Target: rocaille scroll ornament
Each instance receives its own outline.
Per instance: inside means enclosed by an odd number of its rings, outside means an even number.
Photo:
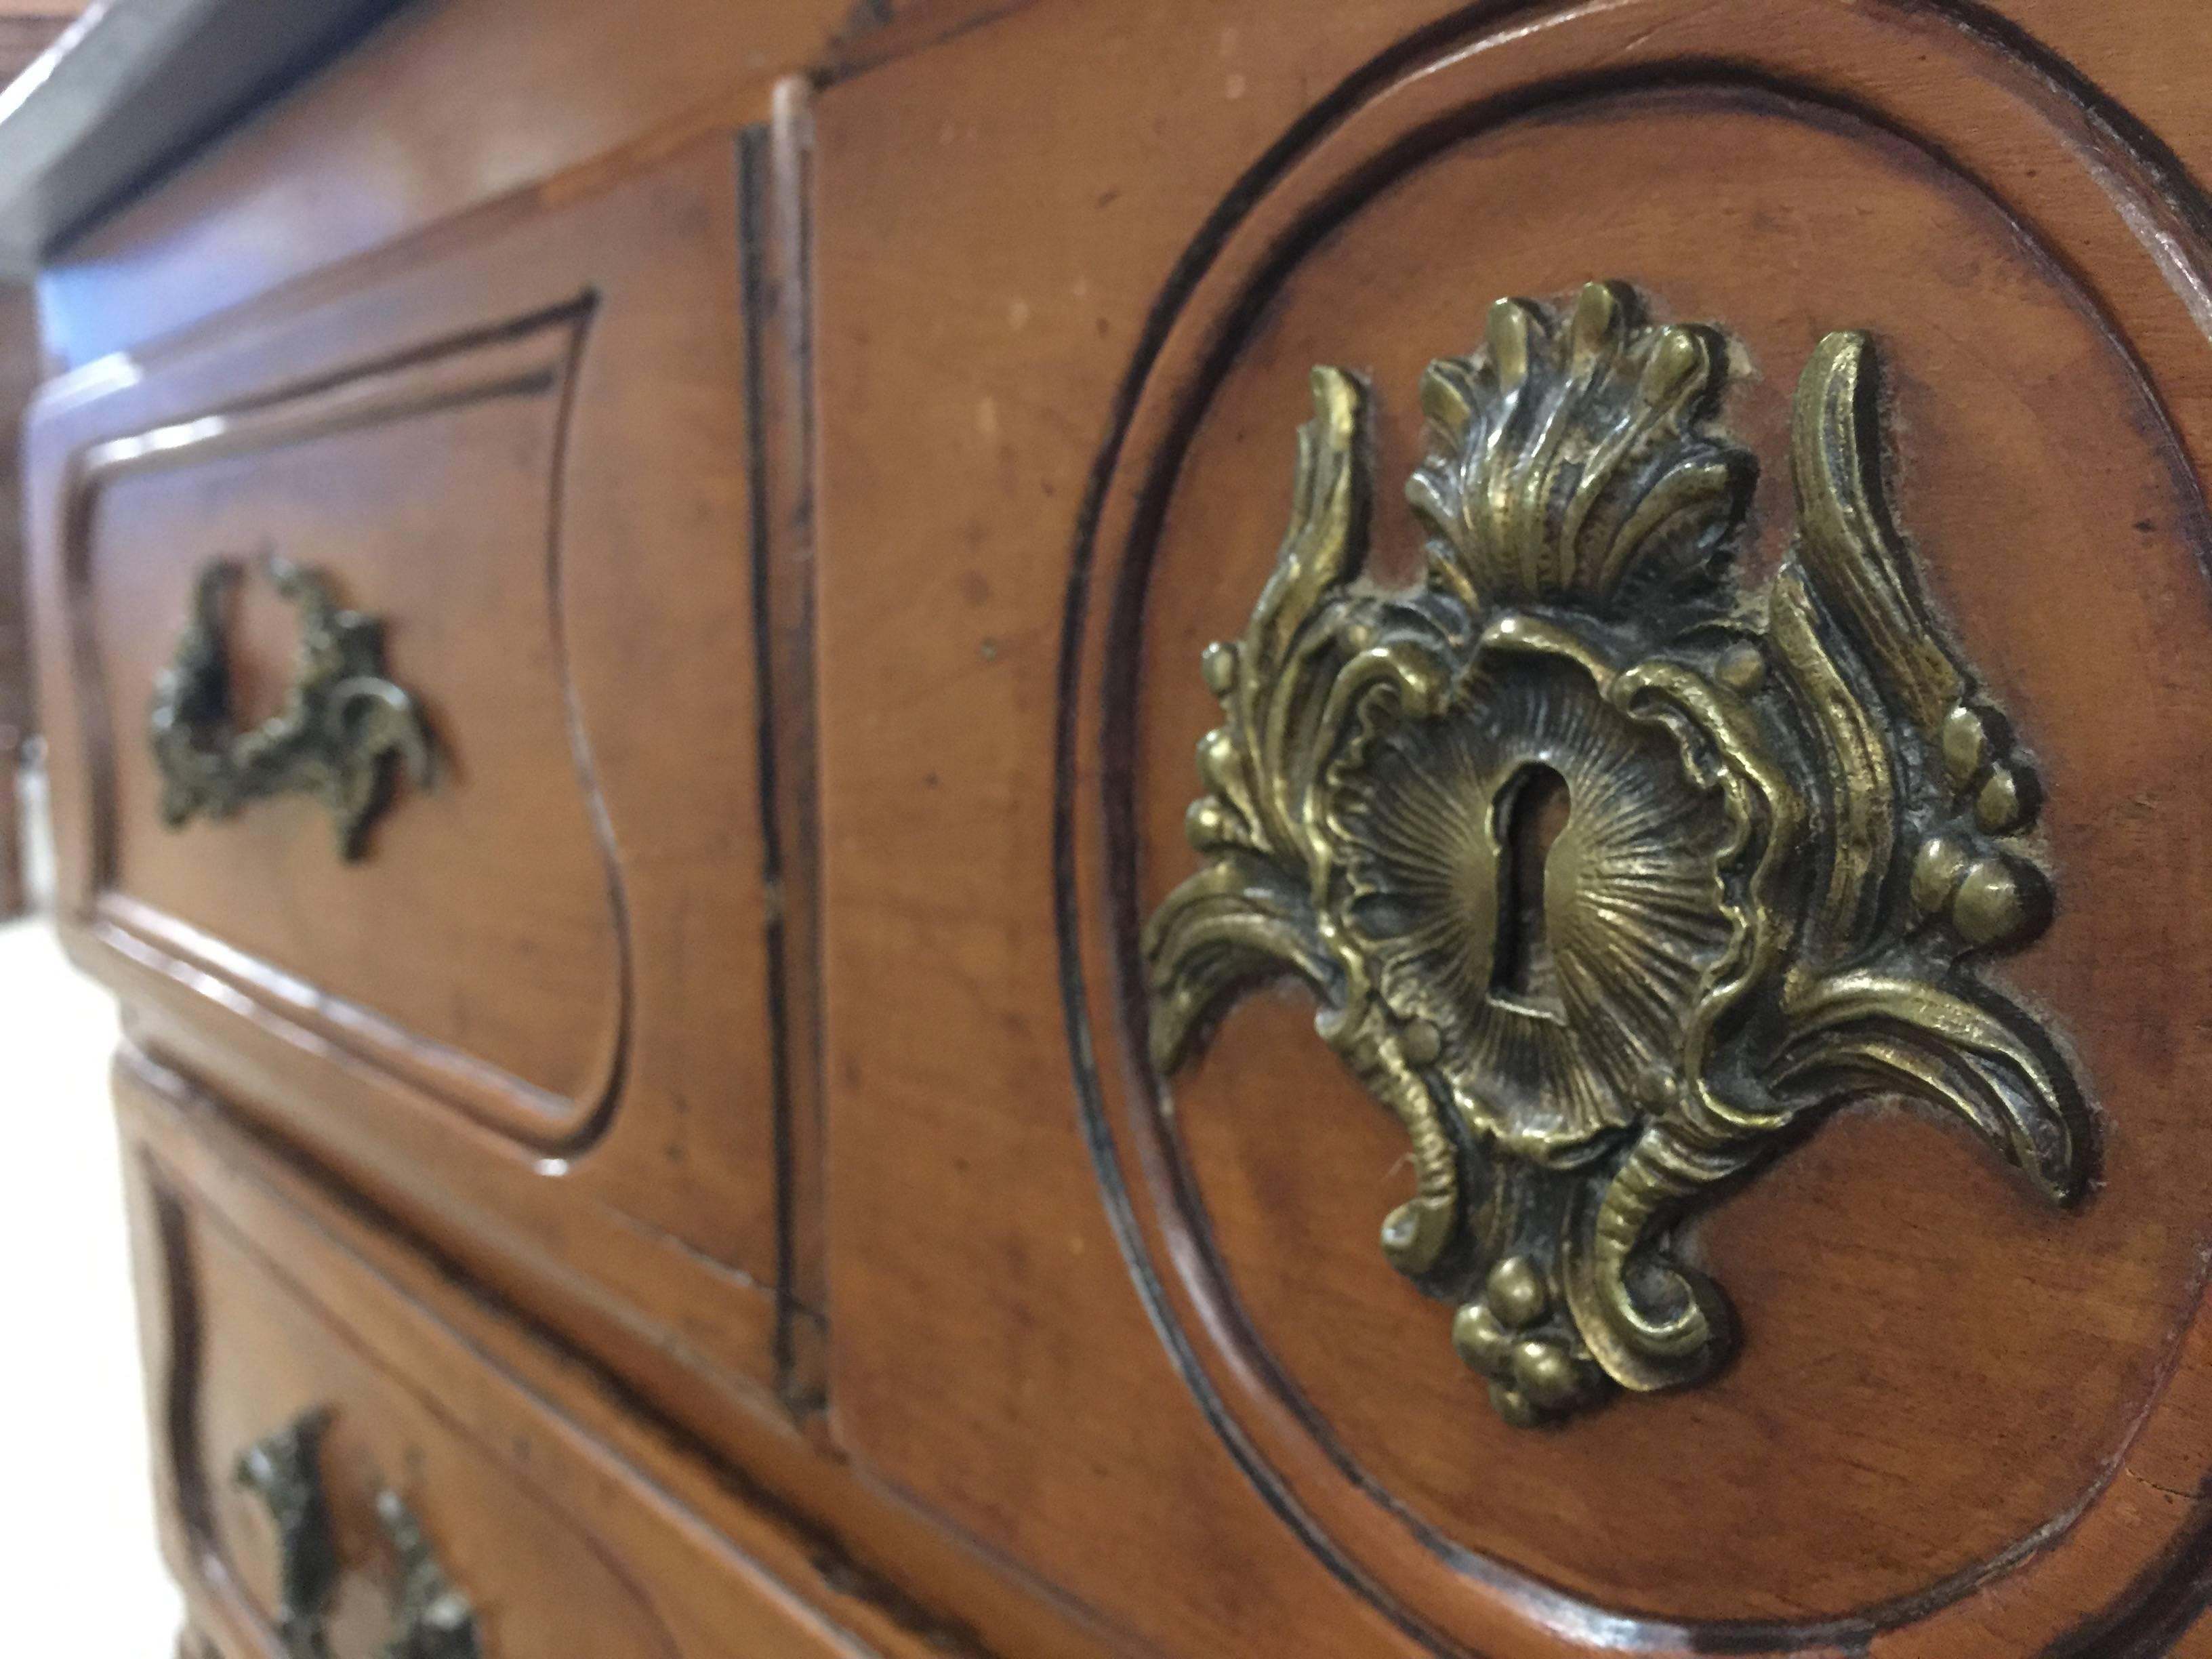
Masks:
[[[1710,1373],[1732,1344],[1724,1296],[1676,1253],[1678,1225],[1847,1099],[1886,1092],[1960,1116],[2061,1205],[2083,1191],[2094,1148],[2081,1091],[2046,1030],[1971,973],[1973,954],[2025,944],[2047,923],[2051,889],[2026,838],[2040,801],[2036,773],[1929,612],[1881,490],[1878,404],[1869,339],[1831,333],[1803,370],[1792,417],[1796,544],[1763,591],[1740,585],[1733,568],[1757,463],[1713,427],[1730,349],[1715,328],[1647,325],[1626,287],[1590,284],[1564,318],[1518,299],[1492,307],[1485,351],[1431,364],[1421,386],[1432,447],[1407,489],[1426,536],[1425,580],[1400,592],[1364,579],[1371,488],[1361,385],[1341,369],[1316,368],[1288,532],[1244,635],[1206,651],[1202,668],[1226,715],[1199,747],[1203,789],[1186,823],[1201,860],[1146,927],[1152,1056],[1171,1073],[1238,991],[1291,973],[1314,988],[1319,1031],[1411,1138],[1417,1190],[1383,1222],[1384,1254],[1425,1291],[1457,1304],[1452,1339],[1507,1419],[1526,1425]]]
[[[386,677],[382,622],[340,605],[326,575],[273,555],[263,562],[271,584],[299,612],[299,646],[294,678],[277,713],[242,732],[234,722],[224,611],[246,568],[236,558],[212,558],[198,573],[191,613],[171,664],[156,680],[148,731],[162,785],[160,809],[164,823],[176,829],[197,816],[227,818],[253,801],[290,792],[316,795],[331,811],[340,857],[350,860],[362,856],[368,827],[390,798],[396,769],[403,765],[419,788],[432,782],[434,751],[428,726],[413,695]]]

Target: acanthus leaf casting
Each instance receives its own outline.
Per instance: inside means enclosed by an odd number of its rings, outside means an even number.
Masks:
[[[1243,637],[1209,648],[1202,669],[1225,714],[1198,751],[1203,788],[1186,822],[1201,861],[1146,927],[1152,1060],[1171,1073],[1241,989],[1290,973],[1316,990],[1318,1030],[1409,1136],[1416,1192],[1382,1224],[1385,1255],[1426,1291],[1456,1302],[1453,1340],[1510,1420],[1556,1419],[1620,1388],[1655,1391],[1708,1374],[1733,1340],[1725,1296],[1674,1252],[1676,1225],[1847,1099],[1887,1091],[1955,1113],[2061,1205],[2085,1187],[2093,1133],[2079,1088],[2046,1030],[1972,974],[1972,954],[2028,943],[2048,921],[2051,888],[2023,837],[2041,800],[2038,775],[1932,619],[1881,492],[1878,402],[1867,337],[1829,334],[1802,372],[1792,417],[1796,545],[1764,590],[1747,591],[1732,568],[1757,463],[1713,427],[1729,355],[1717,329],[1646,325],[1626,286],[1589,284],[1565,319],[1516,299],[1492,307],[1485,352],[1432,363],[1421,386],[1432,450],[1407,489],[1427,539],[1422,585],[1389,592],[1364,579],[1371,495],[1362,386],[1343,370],[1316,368],[1287,533]]]

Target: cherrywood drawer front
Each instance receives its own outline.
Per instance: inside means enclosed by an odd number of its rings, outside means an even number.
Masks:
[[[514,1461],[534,1456],[538,1441],[522,1421],[502,1444],[480,1443],[452,1408],[408,1379],[406,1354],[379,1355],[216,1216],[173,1214],[169,1224],[184,1231],[191,1262],[198,1362],[183,1407],[192,1426],[183,1455],[203,1495],[205,1542],[268,1627],[326,1624],[335,1659],[369,1659],[404,1619],[398,1545],[376,1510],[389,1492],[416,1518],[453,1589],[469,1601],[487,1656],[575,1652],[625,1659],[667,1651],[652,1611],[620,1565]],[[324,1545],[313,1537],[289,1537],[277,1518],[289,1506],[321,1503],[339,1573],[328,1595],[287,1589],[287,1565]],[[256,1460],[275,1466],[265,1495],[251,1475]]]
[[[763,824],[765,703],[757,678],[753,443],[756,249],[740,227],[772,222],[767,127],[708,137],[581,194],[516,203],[441,240],[261,304],[139,364],[100,363],[49,386],[33,420],[28,462],[43,670],[69,938],[198,1067],[590,1339],[615,1359],[679,1375],[671,1389],[805,1396],[810,1342],[777,1331],[819,1306],[784,1245],[773,970],[772,861]],[[310,759],[374,755],[389,754],[350,848],[326,772],[269,765],[301,787],[227,800],[149,735],[153,708],[187,714],[209,659],[228,664],[235,780],[261,777],[246,758],[300,684],[342,686]],[[303,673],[301,638],[368,631],[381,655]],[[321,615],[275,558],[317,578],[355,621]],[[410,732],[428,743],[428,783],[411,774]],[[216,560],[237,562],[228,589],[204,587]]]
[[[589,740],[570,718],[573,677],[563,618],[557,480],[579,356],[591,348],[592,307],[582,301],[518,329],[437,342],[405,366],[362,365],[239,415],[193,418],[101,441],[82,453],[71,487],[88,678],[105,693],[97,720],[112,757],[92,830],[93,925],[142,948],[193,963],[234,990],[507,1133],[551,1150],[589,1136],[610,1102],[629,1024],[620,878],[594,823],[599,806]],[[157,681],[175,659],[210,560],[246,556],[222,641],[242,724],[276,710],[295,678],[292,641],[304,624],[252,560],[265,551],[325,574],[342,603],[380,619],[391,679],[418,695],[430,736],[433,787],[404,780],[348,861],[329,809],[314,792],[288,793],[171,826],[146,725]]]
[[[152,1061],[126,1054],[118,1067],[155,1419],[167,1441],[157,1452],[167,1544],[198,1624],[227,1656],[327,1652],[331,1659],[704,1659],[721,1656],[852,1656],[871,1650],[529,1392],[307,1214],[245,1176],[238,1147],[219,1155],[184,1128],[185,1113],[212,1111],[212,1103]]]
[[[2212,1064],[2212,716],[2206,110],[2173,98],[2173,64],[2205,67],[2201,7],[1652,0],[1522,7],[1241,0],[1212,8],[1037,6],[823,94],[818,109],[823,884],[835,1422],[854,1458],[1071,1595],[1139,1647],[1176,1654],[1873,1654],[1878,1659],[2148,1659],[2207,1605],[2212,1144],[2195,1080]]]

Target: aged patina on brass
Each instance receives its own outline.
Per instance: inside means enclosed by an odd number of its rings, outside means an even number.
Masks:
[[[377,1494],[376,1516],[399,1559],[399,1576],[392,1604],[392,1631],[383,1649],[383,1659],[478,1659],[480,1650],[474,1609],[467,1597],[451,1583],[416,1516],[397,1493],[387,1489]]]
[[[1717,329],[1645,325],[1628,288],[1592,283],[1564,318],[1518,299],[1492,307],[1486,351],[1431,364],[1421,386],[1432,447],[1407,489],[1427,538],[1423,584],[1389,592],[1363,580],[1371,489],[1361,385],[1341,369],[1316,368],[1288,532],[1243,638],[1209,647],[1202,668],[1226,715],[1199,747],[1203,792],[1186,822],[1202,860],[1146,927],[1152,1057],[1171,1073],[1237,992],[1291,973],[1318,994],[1317,1029],[1411,1137],[1417,1192],[1382,1224],[1384,1254],[1426,1291],[1457,1304],[1452,1338],[1508,1419],[1527,1425],[1708,1374],[1732,1344],[1726,1298],[1674,1253],[1676,1226],[1836,1105],[1874,1092],[1910,1097],[1961,1116],[2058,1204],[2078,1198],[2092,1161],[2091,1127],[2075,1079],[2039,1022],[1973,976],[1972,955],[2027,943],[2047,923],[2051,889],[2025,839],[2040,800],[2036,772],[1932,619],[1882,495],[1871,343],[1863,334],[1829,334],[1802,372],[1793,412],[1796,545],[1764,590],[1747,590],[1732,570],[1757,463],[1714,428],[1729,346]]]
[[[331,1418],[327,1408],[313,1407],[240,1453],[232,1471],[236,1483],[261,1499],[276,1529],[278,1548],[277,1634],[289,1659],[329,1659],[325,1626],[329,1605],[337,1587],[340,1569],[320,1463],[321,1443]]]
[[[428,727],[413,696],[386,677],[381,622],[341,606],[323,574],[272,556],[264,562],[272,584],[298,610],[300,641],[295,678],[277,714],[250,730],[238,731],[234,717],[223,615],[231,592],[245,574],[240,561],[219,557],[203,566],[195,585],[192,611],[170,666],[157,680],[149,720],[150,744],[163,781],[160,810],[165,824],[179,828],[196,816],[224,819],[253,801],[287,793],[312,793],[331,811],[340,856],[350,861],[362,855],[367,829],[391,797],[396,764],[403,764],[419,788],[431,784],[433,750]]]
[[[331,1659],[327,1626],[343,1571],[322,1466],[322,1444],[333,1415],[329,1407],[317,1405],[242,1451],[233,1469],[237,1484],[258,1497],[270,1513],[278,1543],[277,1636],[289,1659]],[[479,1659],[481,1650],[473,1605],[447,1577],[419,1522],[399,1495],[388,1488],[377,1492],[374,1510],[398,1564],[390,1598],[390,1632],[380,1650],[383,1659]]]

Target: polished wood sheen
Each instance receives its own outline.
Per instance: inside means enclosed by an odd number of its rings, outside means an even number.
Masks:
[[[805,4],[414,0],[225,131],[167,139],[165,171],[44,249],[39,301],[53,378],[31,415],[25,489],[66,940],[125,1004],[118,1073],[164,1529],[199,1656],[278,1652],[281,1559],[266,1508],[229,1480],[238,1453],[320,1406],[340,1582],[328,1625],[339,1659],[380,1653],[409,1578],[375,1505],[395,1492],[496,1659],[564,1654],[1590,1659],[1603,1654],[2103,1659],[2212,1654],[2212,1329],[2203,1322],[2212,1159],[2194,1081],[2212,1066],[2212,14],[2181,0],[1956,3],[961,0]],[[1849,513],[1792,483],[1792,395],[1808,362],[1875,392],[1847,410],[1907,586],[1986,748],[2023,793],[1980,824],[2056,896],[2045,927],[1960,969],[1929,931],[1888,940],[1929,984],[2014,1011],[2070,1141],[2032,1177],[1899,1091],[1865,1091],[1747,1179],[1667,1216],[1672,1251],[1726,1289],[1735,1322],[1698,1384],[1579,1395],[1567,1420],[1522,1426],[1453,1349],[1453,1310],[1377,1256],[1377,1222],[1417,1192],[1405,1132],[1314,1030],[1328,995],[1271,979],[1158,1052],[1144,924],[1192,872],[1193,750],[1224,715],[1207,646],[1242,636],[1279,556],[1317,364],[1370,501],[1365,595],[1417,580],[1424,538],[1401,489],[1437,442],[1419,388],[1433,359],[1495,374],[1499,295],[1562,317],[1606,278],[1656,325],[1713,325],[1711,422],[1755,463],[1732,592],[1756,598]],[[325,571],[342,604],[384,620],[382,671],[418,700],[441,763],[429,787],[400,781],[349,864],[304,795],[167,828],[147,720],[205,560],[268,552]],[[257,580],[224,616],[238,715],[274,713],[295,665],[292,612]],[[1946,702],[1902,775],[1893,875],[1867,902],[1908,926],[1911,869],[1938,814]],[[1807,783],[1808,848],[1856,845],[1860,808]],[[1868,719],[1905,718],[1896,684],[1844,670]],[[1759,605],[1698,623],[1769,638]]]
[[[2157,1598],[2191,1593],[2157,1563],[2198,1477],[2147,1473],[2188,1445],[2196,1398],[2184,1347],[2200,1289],[2186,1093],[2166,1086],[2192,1021],[2193,908],[2195,831],[2151,803],[2193,799],[2187,681],[2112,672],[2201,652],[2203,507],[2189,455],[2194,295],[2128,227],[2160,223],[2179,180],[2161,153],[2104,138],[2096,167],[2077,159],[2106,100],[2052,102],[2046,58],[2008,35],[1930,15],[1647,5],[1379,40],[1318,67],[1316,39],[1200,22],[1016,19],[995,44],[1102,65],[1080,89],[988,96],[999,58],[972,40],[822,100],[824,656],[882,662],[878,681],[827,681],[823,720],[832,1065],[833,1407],[850,1444],[1160,1645],[1197,1620],[1213,1646],[1360,1648],[1363,1616],[1401,1617],[1458,1651],[1563,1653],[1626,1632],[1662,1647],[2021,1653],[2063,1639],[2096,1607],[2139,1644]],[[1410,1289],[1376,1282],[1374,1218],[1407,1192],[1397,1132],[1313,1046],[1299,999],[1241,1012],[1176,1097],[1171,1169],[1129,1139],[1144,1067],[1123,975],[1135,925],[1182,872],[1191,747],[1218,716],[1196,668],[1205,642],[1237,635],[1280,532],[1291,440],[1314,362],[1358,364],[1377,390],[1383,476],[1409,471],[1421,439],[1413,391],[1426,359],[1478,340],[1492,294],[1547,295],[1628,270],[1676,317],[1743,330],[1757,376],[1730,412],[1779,490],[1788,386],[1822,329],[1869,328],[1897,364],[1898,486],[1940,596],[2051,770],[2047,830],[2069,896],[2051,933],[2008,971],[2069,1030],[2110,1135],[2104,1180],[2080,1220],[2063,1219],[1893,1107],[1856,1111],[1704,1228],[1699,1250],[1740,1292],[1745,1358],[1705,1392],[1633,1403],[1534,1441],[1490,1417]],[[1145,1319],[1097,1264],[1112,1239],[1085,1202],[1103,1174],[1178,1350],[1180,1376],[1146,1355]],[[1216,65],[1154,132],[1127,124],[1114,66],[1156,55]],[[1285,1519],[1367,1594],[1340,1600],[1267,1544]],[[1115,791],[1134,791],[1135,895],[1106,887]],[[870,580],[891,518],[946,557]],[[1074,1071],[1094,1155],[1065,1134],[1066,1103],[1032,1081],[1054,1066]],[[929,1245],[887,1258],[860,1228],[896,1205]],[[1043,1517],[1097,1510],[1100,1469],[1130,1470],[1109,1515],[1082,1528]],[[1069,547],[1083,608],[1072,615],[1038,544]],[[975,479],[915,519],[911,475]],[[895,455],[861,438],[896,412],[919,435]],[[1385,532],[1376,559],[1396,580],[1415,543]],[[931,319],[910,357],[878,318]],[[1071,1054],[1055,1020],[1062,992],[1081,998]],[[1026,203],[1022,234],[992,228],[1006,198]],[[1757,509],[1771,562],[1787,514]],[[1195,1386],[1210,1427],[1170,1403]],[[1315,85],[1345,88],[1296,125]],[[1058,940],[1034,923],[1059,890]],[[890,1150],[884,1123],[931,1126]],[[1006,1109],[966,1111],[962,1081]],[[1013,1425],[946,1438],[944,1421]],[[1234,1576],[1168,1565],[1233,1559]],[[933,970],[956,938],[965,972]],[[1054,754],[1062,794],[1033,784]]]
[[[146,986],[155,1006],[228,1021],[215,1071],[252,1076],[278,1115],[321,1123],[327,1156],[360,1161],[398,1203],[503,1241],[497,1253],[586,1318],[682,1332],[718,1385],[781,1389],[776,1121],[756,750],[761,720],[753,655],[739,141],[708,137],[610,189],[472,239],[450,257],[167,360],[121,385],[93,373],[51,386],[34,419],[34,548],[52,627],[76,630],[86,655],[49,678],[46,702],[65,903],[81,943]],[[204,558],[275,551],[325,569],[346,599],[384,617],[390,667],[418,692],[440,756],[434,787],[404,787],[361,865],[343,863],[307,799],[259,803],[231,819],[164,827],[143,722]],[[240,700],[268,713],[292,669],[289,613],[262,584],[244,592],[231,653]],[[434,1195],[405,1170],[441,1171]]]
[[[306,1409],[329,1413],[320,1465],[341,1555],[356,1564],[377,1561],[369,1494],[392,1489],[404,1498],[478,1607],[489,1652],[850,1654],[855,1643],[886,1656],[923,1652],[861,1574],[820,1553],[811,1563],[771,1522],[724,1491],[684,1499],[623,1474],[623,1465],[473,1343],[466,1297],[453,1326],[348,1246],[345,1219],[300,1210],[267,1166],[249,1176],[235,1146],[193,1127],[208,1105],[183,1079],[141,1054],[126,1053],[117,1064],[148,1353],[165,1359],[150,1407],[175,1433],[157,1476],[165,1494],[166,1547],[185,1580],[195,1621],[251,1652],[274,1607],[276,1551],[266,1515],[232,1477],[238,1452]],[[329,1625],[337,1659],[374,1654],[389,1628],[383,1574],[354,1566],[341,1581]],[[817,1607],[793,1598],[777,1576],[807,1584]]]

